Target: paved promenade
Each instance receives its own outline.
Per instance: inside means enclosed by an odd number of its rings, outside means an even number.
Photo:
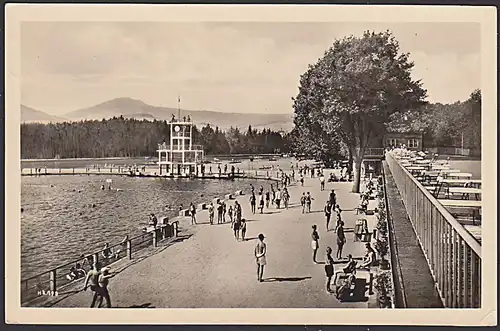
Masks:
[[[179,236],[186,238],[142,260],[122,268],[118,265],[112,269],[120,271],[110,281],[109,289],[113,307],[200,308],[325,308],[329,307],[366,308],[375,306],[375,296],[367,290],[351,302],[341,303],[325,289],[326,278],[323,264],[314,264],[312,260],[311,237],[312,225],[317,223],[320,240],[320,248],[318,252],[318,261],[323,261],[326,245],[332,246],[334,258],[336,249],[336,236],[332,230],[326,232],[323,208],[331,188],[336,190],[338,203],[344,211],[342,216],[345,223],[347,242],[344,248],[344,256],[350,253],[360,258],[364,255],[364,243],[354,242],[352,230],[357,219],[354,209],[359,203],[359,195],[351,193],[352,183],[326,183],[326,191],[320,191],[319,179],[307,177],[303,188],[298,184],[290,185],[291,205],[288,210],[278,210],[271,206],[261,214],[252,214],[250,210],[248,188],[244,188],[245,195],[237,197],[243,208],[243,218],[247,219],[247,242],[236,242],[229,223],[212,226],[208,224],[208,211],[198,212],[198,225],[192,227],[188,218],[181,220]],[[254,253],[258,233],[264,233],[267,246],[267,263],[262,284],[257,281]],[[60,300],[55,307],[88,307],[92,298],[91,292],[80,291]],[[310,191],[313,198],[312,213],[302,214],[300,203],[300,194]],[[375,216],[361,216],[367,219],[370,231],[374,228]],[[376,202],[371,200],[369,208],[374,209]],[[344,264],[335,264],[335,270],[339,270]],[[333,214],[330,228],[334,227],[335,219]],[[361,280],[365,273],[359,271],[358,276]]]

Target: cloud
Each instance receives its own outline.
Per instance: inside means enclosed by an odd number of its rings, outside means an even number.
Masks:
[[[22,102],[45,111],[57,113],[92,105],[115,97],[133,97],[155,105],[171,106],[176,104],[177,93],[183,93],[183,107],[194,109],[208,109],[224,111],[259,112],[266,110],[283,113],[292,112],[290,98],[296,95],[299,77],[310,63],[314,63],[332,43],[334,39],[351,34],[359,34],[368,28],[380,31],[390,29],[400,42],[402,51],[411,52],[415,65],[415,77],[422,78],[430,96],[438,101],[446,102],[465,98],[479,83],[479,30],[475,24],[431,23],[411,24],[313,23],[185,23],[143,22],[29,22],[22,25]]]

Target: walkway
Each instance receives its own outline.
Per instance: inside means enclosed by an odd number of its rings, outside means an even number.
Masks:
[[[296,184],[288,188],[291,195],[291,207],[287,210],[268,209],[262,214],[251,215],[248,194],[238,197],[243,209],[243,218],[248,219],[247,230],[248,241],[236,242],[229,223],[210,226],[207,221],[208,211],[199,212],[198,217],[203,224],[191,227],[187,218],[182,221],[180,235],[187,238],[137,263],[131,264],[111,279],[109,289],[114,307],[199,308],[361,308],[374,307],[375,294],[368,297],[368,290],[360,301],[340,303],[324,289],[326,279],[323,264],[313,265],[311,245],[311,225],[317,224],[320,237],[319,261],[323,261],[326,244],[335,249],[336,235],[331,231],[326,233],[323,208],[330,190],[334,188],[337,193],[337,200],[343,210],[343,219],[347,230],[353,228],[358,218],[353,210],[359,203],[358,195],[351,193],[352,183],[326,183],[326,191],[320,191],[318,178],[307,178],[303,188]],[[264,233],[268,247],[267,262],[263,284],[256,281],[256,268],[253,251],[258,233]],[[91,292],[81,291],[59,301],[57,307],[88,307],[91,300]],[[353,242],[353,233],[346,231],[347,242],[344,248],[345,255],[351,253],[356,257],[364,256],[364,243]],[[312,214],[302,214],[299,201],[301,193],[308,191],[313,195]],[[374,227],[374,216],[368,216],[369,228]],[[375,208],[375,201],[371,201],[370,209]],[[337,270],[342,265],[335,265]]]

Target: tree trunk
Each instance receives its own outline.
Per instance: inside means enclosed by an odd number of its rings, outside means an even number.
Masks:
[[[361,172],[361,167],[363,160],[364,159],[360,157],[356,157],[354,161],[355,161],[354,174],[354,180],[352,192],[355,193],[359,193],[360,188]]]

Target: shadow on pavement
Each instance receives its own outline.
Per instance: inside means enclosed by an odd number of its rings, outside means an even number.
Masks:
[[[366,287],[367,287],[367,283],[366,279],[362,278],[358,278],[354,281],[356,282],[354,291],[353,292],[351,296],[344,298],[343,302],[367,302],[368,298],[365,294],[367,290]]]
[[[151,306],[151,303],[143,303],[145,304],[138,305],[134,305],[126,307],[124,308],[156,308],[153,306]]]
[[[258,239],[258,237],[252,237],[248,238],[245,238],[245,241],[249,241]]]
[[[300,281],[310,279],[312,278],[308,276],[309,277],[272,277],[263,279],[263,282],[275,282],[292,281]]]
[[[263,214],[269,215],[270,214],[275,214],[279,213],[279,211],[276,211],[272,212],[264,212]]]

